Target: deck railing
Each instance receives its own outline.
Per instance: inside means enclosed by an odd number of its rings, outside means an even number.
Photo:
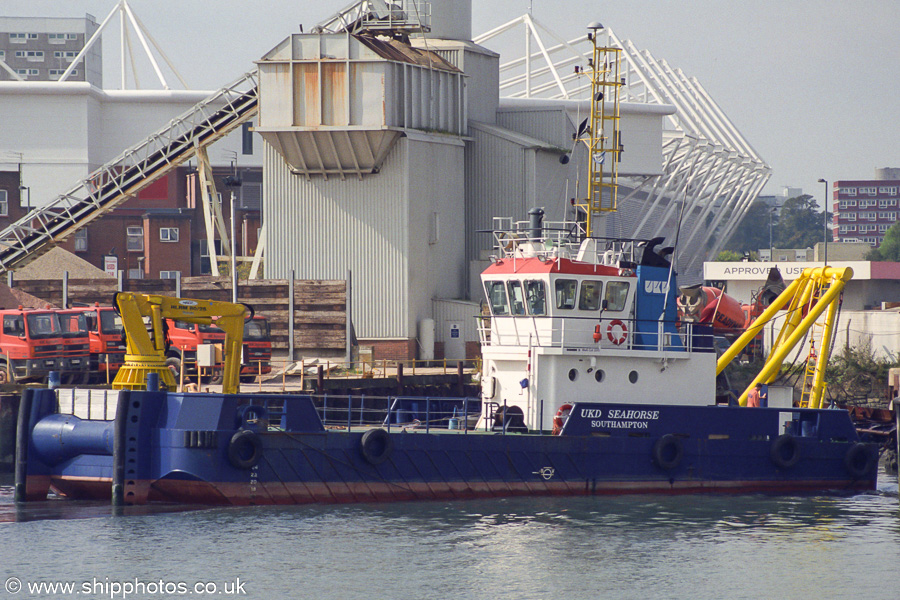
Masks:
[[[682,323],[675,327],[675,323],[653,320],[622,319],[617,317],[541,316],[509,315],[505,316],[477,316],[479,336],[482,346],[506,346],[587,349],[662,351],[693,352],[713,352],[715,337],[711,327],[690,323]]]

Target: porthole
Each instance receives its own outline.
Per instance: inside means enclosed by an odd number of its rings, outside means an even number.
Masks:
[[[568,375],[569,380],[574,382],[578,379],[579,373],[577,369],[573,368],[569,370]]]
[[[637,382],[638,380],[638,372],[633,370],[629,373],[629,381],[633,384]]]
[[[605,377],[605,373],[602,369],[598,369],[597,371],[596,369],[594,376],[595,380],[599,383],[603,381]]]

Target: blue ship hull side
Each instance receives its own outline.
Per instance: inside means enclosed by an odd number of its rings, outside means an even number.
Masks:
[[[842,491],[874,489],[878,448],[860,443],[847,413],[835,410],[795,410],[577,403],[561,436],[445,430],[405,431],[393,425],[389,433],[365,427],[350,431],[324,429],[308,396],[285,400],[282,415],[262,407],[272,396],[187,396],[131,392],[126,419],[133,427],[127,438],[133,442],[124,482],[128,501],[136,504],[151,501],[197,502],[211,504],[332,503],[522,495],[656,493]],[[29,459],[29,474],[34,476],[34,497],[47,484],[73,497],[109,497],[114,458],[108,455],[80,454],[49,466],[38,455]],[[245,444],[235,449],[237,437]]]

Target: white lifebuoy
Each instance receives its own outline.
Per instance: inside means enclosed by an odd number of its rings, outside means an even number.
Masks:
[[[623,321],[619,319],[614,319],[609,324],[607,330],[607,337],[610,342],[616,345],[620,345],[626,341],[628,332],[627,327]],[[614,334],[614,328],[619,326],[621,330],[619,334]]]

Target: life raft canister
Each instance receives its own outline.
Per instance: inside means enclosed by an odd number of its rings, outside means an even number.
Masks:
[[[596,324],[593,335],[593,339],[595,343],[599,343],[602,338],[602,329],[600,324]]]
[[[607,328],[607,337],[609,341],[616,345],[621,345],[627,338],[628,331],[627,327],[623,321],[619,319],[614,319],[609,324]],[[614,332],[616,328],[620,328],[618,332]]]
[[[553,420],[553,424],[552,435],[558,435],[560,434],[565,423],[566,422],[573,407],[571,403],[564,403],[559,408]]]

